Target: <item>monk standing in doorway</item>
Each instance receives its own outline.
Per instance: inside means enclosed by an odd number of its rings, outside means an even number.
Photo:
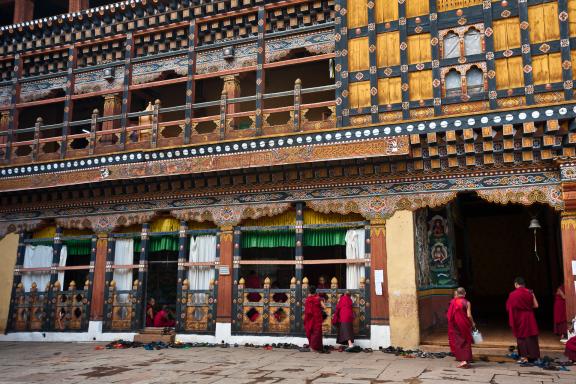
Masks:
[[[533,309],[538,308],[538,303],[532,291],[527,289],[523,278],[519,277],[514,280],[515,290],[509,294],[506,306],[509,318],[509,323],[514,335],[517,339],[518,352],[521,357],[519,363],[531,362],[540,358],[540,352],[538,338],[539,332]]]
[[[565,340],[567,333],[567,324],[566,307],[566,303],[564,289],[564,284],[558,287],[556,291],[553,310],[554,332],[556,335],[560,336],[560,338]]]
[[[323,319],[322,312],[324,308],[323,300],[316,293],[316,286],[309,286],[309,294],[305,301],[304,324],[305,331],[309,344],[309,348],[314,351],[321,353],[323,352],[322,327]]]
[[[471,305],[465,298],[466,292],[463,287],[459,287],[456,291],[455,297],[451,301],[447,314],[448,326],[448,336],[450,349],[459,363],[458,368],[468,368],[469,364],[472,360],[472,331],[475,326],[472,316]]]

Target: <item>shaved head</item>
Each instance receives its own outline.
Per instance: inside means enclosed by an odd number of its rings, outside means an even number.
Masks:
[[[462,287],[458,287],[456,291],[457,296],[464,297],[466,294],[466,290]]]

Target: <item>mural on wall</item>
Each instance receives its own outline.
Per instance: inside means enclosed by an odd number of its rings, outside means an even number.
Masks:
[[[435,210],[431,209],[422,209],[416,212],[415,223],[415,237],[417,253],[418,271],[418,288],[448,288],[456,286],[456,280],[454,276],[454,268],[453,231],[449,221],[450,216],[450,212],[449,208],[446,207]]]

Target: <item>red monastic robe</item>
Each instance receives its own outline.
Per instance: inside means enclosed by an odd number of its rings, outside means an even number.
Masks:
[[[472,361],[472,344],[473,340],[472,335],[472,324],[467,315],[468,301],[463,298],[452,298],[447,314],[448,326],[448,336],[450,349],[457,361]]]
[[[153,327],[154,325],[154,316],[150,316],[149,313],[149,312],[151,308],[153,313],[153,306],[149,304],[147,304],[146,309],[146,327]]]
[[[533,296],[532,292],[524,287],[519,287],[510,293],[506,304],[506,308],[509,316],[509,323],[514,335],[517,339],[518,347],[518,352],[520,356],[531,360],[540,358],[540,353],[538,341],[538,336],[539,332],[533,309]]]
[[[353,303],[351,297],[345,294],[340,297],[338,302],[334,316],[334,323],[352,323],[354,320]]]
[[[154,320],[154,327],[171,327],[175,326],[175,321],[173,320],[168,319],[168,312],[164,310],[161,310],[155,315]]]
[[[553,310],[554,328],[554,333],[557,335],[567,335],[567,327],[566,306],[566,302],[564,298],[558,294],[556,294],[555,297]],[[559,288],[563,291],[565,290],[563,285]]]
[[[565,354],[571,361],[576,362],[576,336],[571,338],[567,341],[565,348]]]
[[[317,351],[322,351],[323,347],[322,332],[322,322],[323,324],[321,299],[317,294],[312,296],[308,296],[305,301],[304,326],[310,348]]]

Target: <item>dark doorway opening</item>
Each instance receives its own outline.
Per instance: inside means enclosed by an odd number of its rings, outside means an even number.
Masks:
[[[147,301],[151,298],[155,299],[157,307],[155,313],[165,305],[174,310],[176,309],[177,293],[178,261],[178,252],[174,251],[160,251],[149,253],[149,264],[146,288],[146,293]]]
[[[306,264],[303,270],[303,277],[308,278],[309,284],[318,287],[324,285],[323,289],[330,288],[331,282],[333,278],[337,278],[338,288],[346,288],[346,278],[347,264]],[[303,248],[304,260],[317,260],[340,259],[346,259],[346,246],[336,245],[334,246],[309,246]],[[319,282],[323,278],[324,283]]]

